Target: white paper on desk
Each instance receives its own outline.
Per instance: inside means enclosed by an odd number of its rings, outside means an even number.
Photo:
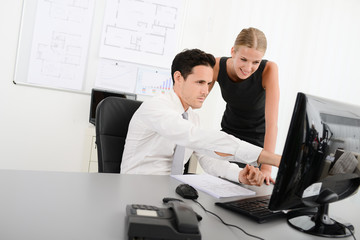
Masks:
[[[197,189],[207,193],[217,198],[233,197],[238,196],[248,196],[255,195],[255,192],[235,184],[223,179],[207,174],[195,174],[193,175],[171,175],[176,179],[192,186]]]

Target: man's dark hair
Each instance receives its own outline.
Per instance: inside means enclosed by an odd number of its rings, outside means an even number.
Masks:
[[[192,71],[193,67],[201,65],[208,66],[212,68],[214,67],[215,63],[215,59],[213,55],[211,54],[205,53],[204,51],[197,49],[185,49],[185,50],[177,54],[174,59],[172,63],[171,69],[171,73],[173,82],[174,84],[174,74],[177,70],[178,71],[180,72],[184,79],[186,79],[188,75],[192,73]]]

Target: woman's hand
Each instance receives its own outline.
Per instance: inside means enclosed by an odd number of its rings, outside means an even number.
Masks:
[[[271,183],[275,184],[275,180],[271,177],[272,167],[272,166],[264,164],[262,165],[261,166],[261,170],[260,170],[263,174],[265,178],[264,179],[264,180],[266,184],[266,185],[270,185],[270,183]]]

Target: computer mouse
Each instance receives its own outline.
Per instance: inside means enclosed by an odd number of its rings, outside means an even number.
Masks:
[[[198,198],[198,194],[197,190],[190,185],[188,184],[180,184],[176,189],[176,193],[177,193],[184,198],[189,199],[196,199]]]

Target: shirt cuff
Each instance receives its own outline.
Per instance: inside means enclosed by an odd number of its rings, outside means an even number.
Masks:
[[[239,162],[255,166],[258,166],[257,160],[258,160],[260,154],[263,149],[262,148],[249,143],[244,141],[241,141],[240,145],[236,151],[235,156],[235,160]]]
[[[236,164],[234,163],[230,163],[232,164],[228,167],[224,177],[229,180],[235,182],[239,183],[239,174],[242,169],[243,168],[238,168],[240,167]]]

